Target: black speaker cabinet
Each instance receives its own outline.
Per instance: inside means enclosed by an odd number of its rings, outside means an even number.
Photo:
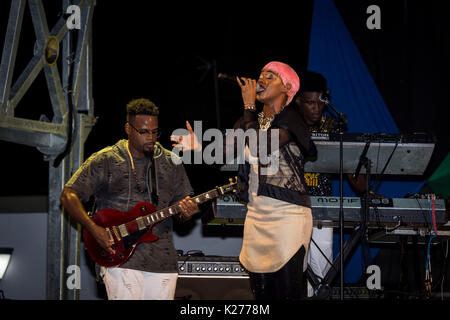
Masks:
[[[250,281],[248,277],[242,276],[215,276],[193,275],[180,275],[178,279],[175,297],[176,300],[253,300],[254,298],[250,286]]]

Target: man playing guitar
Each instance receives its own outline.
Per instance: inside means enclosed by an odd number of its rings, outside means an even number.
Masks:
[[[65,186],[60,198],[62,204],[71,217],[82,225],[100,247],[111,254],[115,253],[114,241],[108,231],[94,222],[85,211],[83,204],[93,196],[98,210],[111,209],[127,212],[140,202],[145,201],[152,204],[158,210],[178,202],[181,214],[176,216],[179,220],[186,220],[199,210],[198,205],[189,199],[193,191],[183,165],[172,162],[173,153],[163,148],[157,141],[161,131],[158,126],[158,108],[154,103],[146,99],[135,99],[127,104],[127,121],[124,127],[129,140],[122,140],[91,155],[75,173]],[[165,219],[153,226],[152,233],[159,238],[155,242],[140,242],[129,259],[117,267],[101,267],[100,273],[104,281],[109,299],[159,299],[170,300],[174,298],[178,273],[177,256],[172,237],[172,219]]]

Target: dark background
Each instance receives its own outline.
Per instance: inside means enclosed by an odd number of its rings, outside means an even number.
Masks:
[[[335,0],[334,2],[354,40],[395,122],[402,133],[413,132],[425,132],[432,133],[438,138],[434,154],[427,169],[424,174],[424,179],[428,178],[442,161],[450,150],[450,137],[447,117],[449,105],[448,97],[450,86],[450,80],[448,74],[450,67],[450,20],[446,18],[450,8],[450,2],[437,0],[421,1],[396,0],[392,1],[371,1],[367,0],[355,1]],[[362,27],[365,23],[368,15],[361,15],[371,3],[379,6],[381,10],[381,30],[372,30]]]
[[[230,127],[242,112],[239,87],[220,80],[215,91],[214,63],[218,72],[257,77],[262,66],[272,60],[282,60],[301,72],[307,68],[309,36],[314,1],[310,0],[291,4],[272,5],[268,8],[255,4],[243,8],[240,3],[221,2],[213,4],[173,4],[150,6],[143,1],[115,2],[98,1],[94,10],[93,37],[93,91],[95,110],[98,121],[85,144],[85,157],[125,136],[123,129],[126,103],[133,98],[145,97],[154,101],[160,108],[160,126],[165,130],[161,141],[167,148],[171,148],[168,137],[174,129],[184,127],[186,121],[203,120],[203,130],[217,126],[219,118],[221,130]],[[450,143],[446,119],[443,115],[450,86],[447,74],[448,66],[450,30],[447,16],[449,5],[447,1],[351,1],[337,0],[335,3],[344,20],[401,132],[430,132],[438,137],[435,153],[423,178],[427,180],[448,152]],[[0,141],[2,177],[9,177],[0,184],[0,195],[16,195],[47,194],[48,164],[35,148]],[[44,76],[42,71],[16,110],[16,116],[34,119],[45,113],[50,120],[52,113]],[[216,167],[192,165],[186,167],[196,193],[225,182],[229,174],[219,173]],[[28,7],[25,12],[14,77],[18,76],[32,56],[35,38]],[[375,3],[381,7],[381,30],[368,30],[366,7]],[[60,2],[44,0],[50,30],[61,14]],[[4,38],[10,2],[2,0],[0,14],[0,40]]]
[[[286,12],[285,8],[267,10],[248,10],[225,3],[216,3],[208,6],[189,4],[184,7],[177,5],[148,6],[142,1],[133,1],[129,4],[98,1],[94,11],[93,36],[93,92],[97,122],[85,145],[85,156],[126,137],[123,129],[125,121],[125,106],[132,98],[147,97],[160,107],[160,126],[164,131],[161,141],[164,146],[171,149],[169,137],[174,128],[185,128],[185,121],[203,120],[203,130],[217,126],[217,118],[220,117],[221,129],[230,128],[242,111],[240,92],[238,86],[219,80],[217,95],[214,87],[216,77],[212,67],[215,62],[217,71],[251,77],[257,77],[261,68],[268,62],[275,59],[285,61],[297,69],[306,68],[308,51],[309,29],[312,10],[312,1],[306,1],[291,11]],[[0,141],[0,147],[10,155],[1,159],[1,166],[12,179],[0,186],[0,195],[47,194],[48,163],[44,162],[42,154],[33,148]],[[52,113],[43,71],[16,109],[16,116],[37,119],[44,113],[51,119]],[[191,165],[186,167],[196,193],[226,182],[229,174],[221,174],[217,169],[199,165]],[[19,74],[31,57],[35,38],[28,7],[25,12],[15,76]],[[50,30],[62,10],[52,1],[44,1]],[[1,3],[7,10],[1,10],[1,33],[3,38],[9,6]],[[216,96],[221,114],[216,114]]]
[[[247,3],[245,9],[240,2],[174,3],[149,6],[147,1],[116,2],[99,0],[94,10],[93,29],[93,92],[95,111],[98,121],[85,143],[85,157],[126,137],[124,130],[126,103],[132,99],[142,97],[152,99],[160,108],[160,126],[164,131],[161,142],[170,149],[169,136],[174,129],[184,127],[186,121],[203,120],[203,130],[218,127],[217,118],[221,123],[220,129],[230,128],[243,111],[239,88],[223,80],[218,81],[218,92],[214,87],[216,76],[213,69],[214,62],[218,72],[257,78],[261,68],[269,61],[278,60],[288,63],[301,73],[308,65],[309,37],[314,1],[280,2],[280,6],[264,6],[262,2]],[[449,1],[394,1],[334,0],[336,5],[385,101],[400,132],[429,132],[437,137],[435,152],[423,177],[424,181],[433,173],[449,151],[450,139],[448,120],[444,113],[448,110],[450,40]],[[27,195],[46,195],[48,191],[48,163],[43,160],[43,155],[34,148],[0,141],[0,196]],[[15,110],[15,116],[37,120],[44,113],[50,120],[53,116],[43,71]],[[221,173],[216,166],[187,165],[186,169],[196,194],[226,182],[231,173]],[[25,12],[14,77],[14,81],[32,57],[35,38],[28,7]],[[381,7],[381,30],[368,30],[366,8],[373,3]],[[43,0],[50,30],[61,14],[60,1]],[[393,261],[400,258],[398,247],[379,255],[376,262],[386,271]],[[0,43],[2,47],[9,11],[10,1],[0,1]],[[419,287],[423,271],[412,269],[406,276]],[[397,281],[399,270],[391,270],[393,282]],[[418,263],[411,261],[414,249],[405,263]],[[215,113],[218,105],[221,112]],[[402,262],[394,264],[399,268]]]

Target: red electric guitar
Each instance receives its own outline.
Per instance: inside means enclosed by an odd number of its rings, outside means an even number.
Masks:
[[[112,246],[115,254],[110,253],[101,247],[88,231],[84,230],[83,235],[85,247],[92,259],[101,266],[110,267],[117,266],[126,262],[133,253],[138,243],[145,242],[151,242],[155,241],[159,238],[151,233],[152,227],[157,223],[167,218],[181,213],[181,209],[178,203],[164,209],[157,211],[153,205],[147,202],[140,202],[134,206],[131,210],[125,213],[114,209],[104,209],[97,212],[92,216],[92,220],[98,225],[105,228],[114,244]],[[211,200],[230,192],[235,192],[236,181],[230,179],[230,183],[226,185],[219,187],[192,198],[190,199],[198,204]]]

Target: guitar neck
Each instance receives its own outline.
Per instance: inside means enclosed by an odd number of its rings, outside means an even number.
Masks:
[[[181,213],[180,201],[173,205],[152,213],[142,217],[145,219],[150,219],[147,221],[154,221],[152,222],[160,221],[164,219]],[[220,196],[219,190],[214,189],[189,199],[197,204],[200,204],[205,202],[216,198]]]
[[[180,201],[171,206],[145,215],[149,211],[146,206],[139,207],[135,206],[133,209],[144,211],[143,214],[132,220],[122,224],[112,227],[111,229],[114,233],[118,233],[117,239],[125,237],[138,230],[142,230],[169,217],[182,213]],[[218,197],[234,190],[233,186],[237,183],[231,183],[231,184],[219,187],[199,195],[189,199],[197,204],[200,204]]]

